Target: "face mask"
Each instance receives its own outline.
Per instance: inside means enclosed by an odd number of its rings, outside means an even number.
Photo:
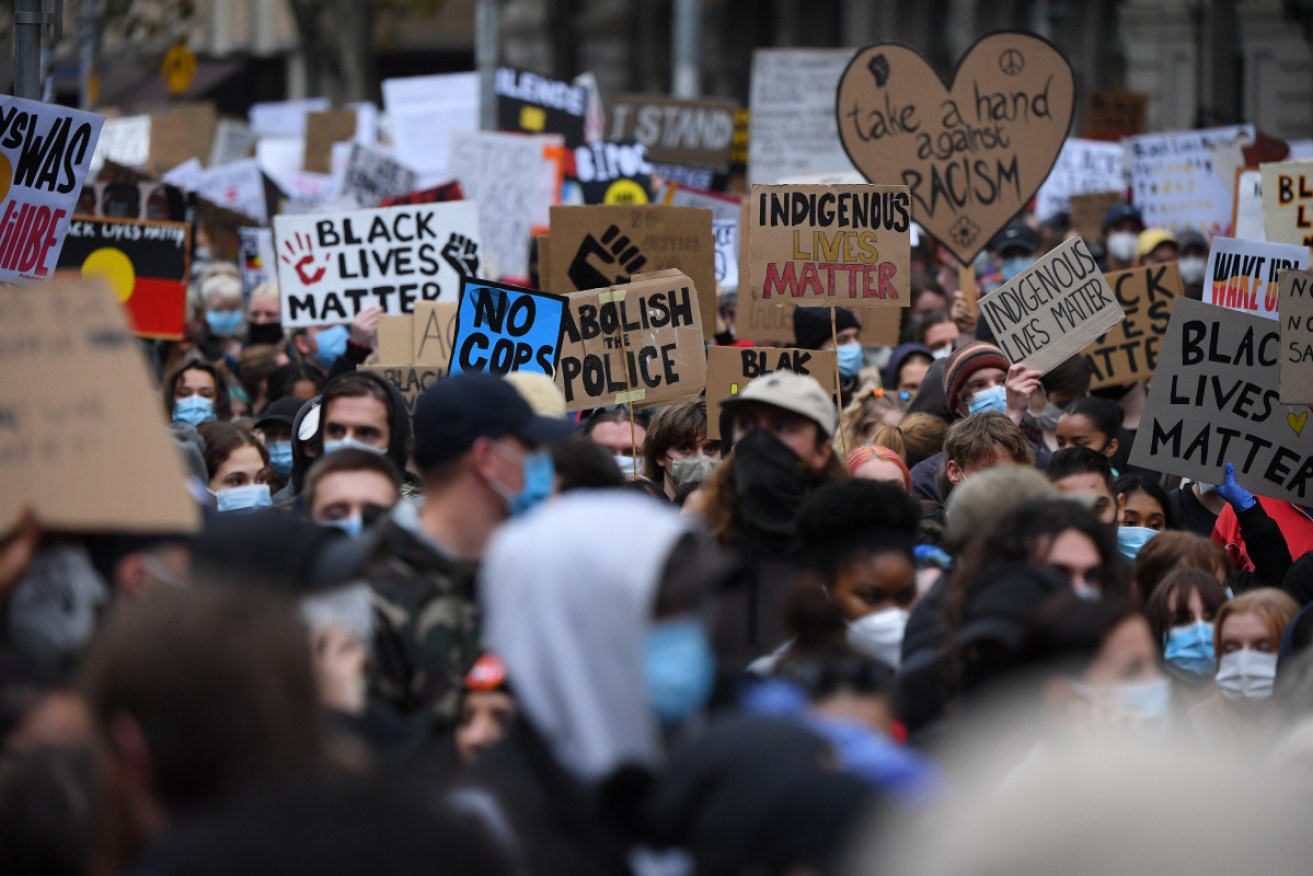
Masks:
[[[1179,258],[1177,263],[1182,282],[1188,285],[1195,285],[1203,282],[1206,265],[1205,258],[1192,256]]]
[[[628,455],[616,454],[613,457],[622,474],[627,478],[631,479],[636,475],[637,461],[634,457]]]
[[[1003,278],[1004,282],[1010,281],[1023,272],[1032,264],[1030,257],[1026,256],[1018,256],[1011,258],[1003,259],[1000,264],[1000,271]]]
[[[1167,663],[1188,674],[1201,678],[1212,677],[1216,671],[1216,658],[1213,641],[1214,625],[1202,620],[1192,624],[1173,627],[1166,637],[1164,657]]]
[[[285,478],[290,475],[293,463],[293,454],[291,440],[270,441],[266,446],[270,458],[271,468],[281,477]]]
[[[273,322],[272,323],[252,324],[248,325],[248,342],[253,345],[277,344],[283,339],[284,335],[281,323]]]
[[[715,659],[702,622],[692,616],[660,622],[651,627],[646,635],[644,657],[644,676],[649,703],[663,724],[672,725],[680,723],[703,708],[710,699],[715,679]]]
[[[340,529],[352,538],[359,537],[363,531],[363,519],[358,513],[349,517],[333,520],[329,520],[319,521],[320,525],[327,527]]]
[[[201,396],[195,395],[175,400],[173,415],[173,421],[187,423],[195,426],[216,418],[214,400]]]
[[[106,584],[94,567],[84,547],[78,544],[62,544],[38,550],[24,575],[14,586],[7,598],[5,641],[17,652],[45,666],[59,666],[76,656],[91,637],[99,608],[109,598]]]
[[[1106,687],[1095,688],[1085,684],[1072,684],[1073,689],[1086,698],[1111,704],[1124,716],[1133,720],[1137,725],[1159,721],[1167,717],[1170,702],[1171,684],[1165,676],[1152,681],[1116,684]]]
[[[903,636],[910,614],[901,608],[892,607],[865,615],[849,624],[846,637],[849,645],[859,652],[895,669],[899,666]]]
[[[1223,655],[1219,660],[1216,681],[1223,694],[1232,702],[1268,699],[1272,694],[1275,681],[1277,658],[1275,654],[1249,650],[1242,650]]]
[[[1138,243],[1138,235],[1131,232],[1116,232],[1108,236],[1106,243],[1108,253],[1117,260],[1124,263],[1133,261]]]
[[[524,487],[517,493],[512,493],[494,480],[489,485],[506,500],[509,513],[512,517],[521,515],[543,503],[551,496],[555,483],[555,471],[551,456],[548,452],[541,450],[523,455],[522,459]],[[511,453],[498,444],[493,444],[494,450],[509,459]]]
[[[1044,411],[1037,415],[1033,414],[1031,416],[1039,428],[1044,431],[1055,431],[1063,411],[1059,407],[1047,402]]]
[[[356,449],[366,451],[382,457],[387,453],[386,449],[366,444],[349,436],[344,438],[332,440],[324,442],[324,455],[326,456],[344,449]]]
[[[249,511],[272,506],[268,484],[253,484],[222,489],[214,493],[216,500],[216,511],[223,513],[241,511]]]
[[[756,536],[787,544],[796,537],[796,512],[813,479],[801,457],[769,431],[757,427],[735,444],[733,466],[739,514]]]
[[[850,343],[839,346],[836,350],[839,370],[841,377],[848,379],[856,377],[864,363],[863,349],[859,343]]]
[[[1088,584],[1081,582],[1072,584],[1073,591],[1078,598],[1088,601],[1100,601],[1102,597],[1101,590]]]
[[[302,621],[312,630],[320,630],[332,627],[351,633],[370,651],[374,636],[374,620],[369,587],[361,584],[351,584],[346,586],[304,597],[300,603]]]
[[[344,326],[338,325],[321,332],[316,336],[317,350],[314,356],[315,361],[324,368],[330,368],[337,359],[345,353],[347,342],[349,338],[349,330]]]
[[[1144,527],[1117,527],[1117,549],[1126,559],[1135,560],[1145,544],[1158,534],[1157,530]]]
[[[205,315],[206,321],[212,335],[223,338],[235,337],[241,330],[243,319],[241,310],[221,311],[208,310]]]
[[[946,344],[932,350],[932,355],[935,360],[947,359],[953,352],[953,348],[952,344]]]
[[[988,412],[1005,413],[1007,398],[1005,386],[997,385],[976,393],[968,399],[968,408],[969,414]]]
[[[1201,494],[1213,494],[1217,492],[1219,485],[1201,482],[1197,482],[1197,485]]]
[[[698,455],[687,459],[669,458],[671,480],[677,489],[681,488],[690,483],[700,483],[706,480],[719,463],[719,460],[703,455]]]

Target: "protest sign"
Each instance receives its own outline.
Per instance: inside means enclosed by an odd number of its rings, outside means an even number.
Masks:
[[[404,361],[412,361],[418,364],[441,366],[444,374],[453,356],[456,322],[459,306],[457,302],[425,302],[418,302],[411,318],[411,358]]]
[[[193,157],[164,173],[161,177],[161,181],[187,192],[196,191],[203,177],[204,169],[199,158]]]
[[[1063,145],[1057,160],[1048,176],[1038,190],[1036,197],[1035,215],[1041,221],[1046,221],[1059,214],[1070,212],[1069,200],[1072,196],[1098,192],[1121,191],[1126,187],[1123,172],[1124,151],[1119,143],[1107,143],[1090,140],[1068,139]]]
[[[1136,136],[1123,140],[1134,202],[1142,211],[1145,227],[1161,226],[1176,232],[1190,227],[1210,236],[1229,234],[1232,209],[1234,176],[1223,176],[1215,166],[1213,147],[1232,144],[1244,135],[1253,136],[1253,126],[1232,126],[1214,129]]]
[[[714,346],[708,349],[706,366],[707,438],[720,440],[721,401],[739,393],[752,379],[781,370],[787,370],[815,378],[831,397],[835,395],[837,365],[835,352],[784,348],[747,348]]]
[[[1308,247],[1217,237],[1212,242],[1205,271],[1204,302],[1274,320],[1278,318],[1278,296],[1277,280],[1282,271],[1292,268],[1308,268],[1309,252]]]
[[[478,210],[473,202],[420,205],[298,216],[275,216],[274,227],[284,327],[350,322],[363,308],[379,305],[387,314],[410,313],[418,300],[456,299],[461,277],[476,275],[479,269]]]
[[[634,274],[675,268],[688,276],[697,289],[715,290],[715,250],[711,227],[711,212],[707,209],[648,205],[632,207],[603,205],[580,207],[552,207],[550,241],[539,243],[542,250],[550,246],[551,253],[539,268],[551,267],[543,276],[546,287],[559,293],[589,290],[626,284]],[[702,325],[708,341],[714,332],[716,302],[713,292],[700,297]]]
[[[204,171],[198,183],[197,194],[219,206],[244,214],[262,223],[269,221],[264,178],[255,159],[246,159],[241,161],[229,163]]]
[[[647,204],[652,200],[652,165],[648,162],[646,147],[636,141],[600,141],[580,146],[573,150],[574,169],[566,174],[577,181],[585,204],[620,204],[624,205]]]
[[[217,112],[213,102],[173,103],[167,111],[155,113],[151,115],[149,158],[144,168],[151,173],[157,175],[192,158],[201,159],[208,158],[217,125]]]
[[[1265,226],[1264,205],[1262,194],[1262,173],[1258,170],[1241,168],[1236,172],[1236,187],[1232,219],[1233,235],[1238,239],[1254,241],[1267,241]]]
[[[357,115],[355,110],[343,108],[307,113],[305,123],[306,131],[303,144],[302,168],[307,171],[326,174],[331,172],[331,151],[334,143],[351,141],[356,135]]]
[[[1309,409],[1281,407],[1279,400],[1281,329],[1277,322],[1183,298],[1177,301],[1164,340],[1157,370],[1131,454],[1131,465],[1217,484],[1225,480],[1224,463],[1234,463],[1237,482],[1255,494],[1302,505],[1313,505],[1313,429],[1308,429]]]
[[[383,199],[410,193],[415,189],[418,177],[416,173],[393,159],[359,143],[351,145],[351,152],[344,179],[341,194],[352,199],[363,208],[377,207]]]
[[[151,118],[148,114],[132,116],[104,119],[99,138],[95,140],[95,148],[91,158],[90,169],[93,175],[99,172],[106,161],[134,169],[144,167],[150,156],[150,138]],[[41,105],[53,108],[49,103]]]
[[[413,332],[415,313],[390,315],[380,317],[377,326],[377,339],[375,351],[379,362],[400,363],[409,363],[414,361]],[[419,302],[415,310],[419,310],[419,304],[436,304],[436,302]]]
[[[739,283],[738,260],[739,238],[738,240],[739,226],[738,219],[713,219],[713,233],[715,240],[715,262],[716,280],[720,287],[730,291],[737,290]]]
[[[1090,95],[1086,107],[1084,135],[1087,139],[1115,141],[1144,132],[1148,95],[1122,91],[1096,91]]]
[[[465,200],[465,196],[459,182],[451,181],[438,186],[405,194],[388,197],[381,200],[379,206],[385,207],[409,204],[442,203]]]
[[[248,119],[251,130],[258,137],[304,137],[306,133],[306,122],[308,113],[328,111],[331,107],[331,101],[327,98],[319,97],[308,99],[264,102],[253,104],[248,111]]]
[[[249,299],[250,293],[258,286],[268,281],[277,281],[273,233],[271,229],[262,227],[238,228],[238,267],[244,296]]]
[[[240,121],[232,119],[220,119],[217,124],[207,166],[213,168],[251,158],[254,146],[257,138],[248,125]]]
[[[1263,224],[1269,241],[1313,248],[1313,160],[1296,161],[1262,164],[1260,168],[1262,179]]]
[[[1069,212],[1070,226],[1084,239],[1101,241],[1105,240],[1104,223],[1108,210],[1123,201],[1122,191],[1106,191],[1071,196],[1069,200]]]
[[[572,149],[583,145],[585,123],[588,107],[588,90],[582,86],[509,67],[499,67],[495,79],[497,123],[499,129],[506,132],[533,134],[559,134],[564,138],[565,146]]]
[[[834,95],[842,75],[854,53],[852,49],[806,50],[754,50],[750,90],[748,180],[750,184],[776,184],[796,175],[852,171],[852,163],[839,141],[838,126],[834,110]],[[899,180],[878,180],[883,183]]]
[[[737,105],[734,101],[711,99],[690,100],[658,95],[623,95],[611,99],[607,106],[607,140],[636,139],[647,147],[649,160],[653,162],[728,171]]]
[[[1024,362],[1028,367],[1046,373],[1080,351],[1125,318],[1096,261],[1080,237],[1073,237],[1053,250],[1005,285],[980,299],[979,308],[994,333],[997,343],[1011,363]]]
[[[582,410],[611,404],[632,402],[643,406],[695,399],[705,386],[706,360],[698,290],[689,276],[674,269],[636,276],[626,284],[570,294],[563,329],[561,358],[555,381],[565,397],[567,410]]]
[[[1124,320],[1085,348],[1084,354],[1091,368],[1091,388],[1125,385],[1152,377],[1157,364],[1161,343],[1176,300],[1185,294],[1175,261],[1105,274],[1105,278],[1125,316]]]
[[[395,365],[379,364],[360,366],[358,370],[374,374],[390,382],[399,390],[408,414],[413,417],[416,403],[421,394],[446,375],[446,366],[413,364]]]
[[[130,219],[109,219],[80,216],[72,220],[58,266],[59,271],[75,271],[85,278],[100,277],[111,287],[130,315],[133,331],[137,336],[176,340],[183,336],[191,240],[189,224],[173,222],[149,222]]]
[[[730,175],[735,176],[746,176],[749,157],[750,112],[744,108],[739,108],[735,115],[735,126],[731,149]]]
[[[479,81],[477,73],[455,73],[384,80],[382,86],[385,108],[390,119],[397,160],[418,172],[421,177],[420,185],[430,185],[435,182],[432,178],[446,173],[450,149],[450,137],[457,132],[470,132],[479,130]]]
[[[48,278],[58,261],[70,220],[81,195],[103,121],[102,117],[50,104],[0,96],[0,282],[26,282]]]
[[[491,259],[501,276],[527,282],[530,233],[535,213],[550,207],[553,192],[540,189],[544,147],[559,144],[559,138],[532,137],[492,132],[457,132],[451,136],[449,171],[459,182],[466,197],[478,203],[482,252]]]
[[[111,218],[122,218],[170,221],[187,221],[188,204],[183,190],[167,183],[122,181],[118,182],[97,183],[84,187],[77,205],[77,215],[93,215]]]
[[[853,185],[849,186],[783,185],[753,186],[749,206],[749,275],[752,296],[769,302],[784,298],[798,303],[855,308],[879,306],[906,307],[910,305],[910,247],[911,199],[905,186]]]
[[[0,299],[0,420],[0,528],[9,529],[25,509],[30,510],[43,530],[139,532],[190,532],[200,525],[200,509],[185,488],[182,465],[164,427],[163,409],[114,292],[102,281],[56,281],[41,286],[6,290]]]
[[[737,196],[699,189],[677,184],[668,184],[665,189],[661,202],[671,206],[694,207],[703,207],[711,209],[713,214],[713,221],[725,220],[737,222],[742,198]]]
[[[1280,319],[1281,333],[1280,399],[1283,404],[1313,405],[1313,272],[1287,269],[1279,276]]]
[[[1030,33],[1000,32],[981,38],[964,54],[946,83],[914,49],[893,42],[863,48],[852,60],[840,81],[836,107],[841,140],[854,165],[872,183],[905,185],[910,189],[914,219],[962,262],[970,262],[1006,224],[1024,208],[1047,177],[1065,141],[1074,110],[1074,74],[1067,59],[1052,43]]]
[[[415,404],[420,395],[446,374],[451,357],[452,343],[458,306],[456,302],[417,301],[413,313],[380,317],[378,329],[378,360],[381,364],[365,366],[361,369],[378,375],[391,382],[402,394],[408,413],[413,416]]]
[[[478,372],[501,374],[522,371],[555,375],[561,351],[563,324],[567,303],[566,296],[468,278],[462,281],[449,369],[449,373]]]

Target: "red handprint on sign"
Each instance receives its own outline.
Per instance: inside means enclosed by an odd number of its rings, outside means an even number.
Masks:
[[[326,264],[322,264],[316,269],[311,270],[319,260],[314,252],[312,241],[308,235],[297,233],[291,239],[282,241],[285,251],[280,257],[282,261],[295,269],[302,284],[308,286],[320,282],[326,273]]]

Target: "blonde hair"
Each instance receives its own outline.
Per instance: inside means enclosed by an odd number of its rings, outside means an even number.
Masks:
[[[842,413],[840,422],[846,446],[850,449],[870,443],[879,429],[887,425],[885,421],[888,414],[897,414],[900,421],[906,411],[906,404],[873,381],[862,385]]]
[[[1299,606],[1294,599],[1283,591],[1273,588],[1259,588],[1243,594],[1223,604],[1218,612],[1214,627],[1214,652],[1220,657],[1222,653],[1222,635],[1226,620],[1234,615],[1255,614],[1262,618],[1267,628],[1271,646],[1275,649],[1279,643],[1286,627],[1299,611]]]

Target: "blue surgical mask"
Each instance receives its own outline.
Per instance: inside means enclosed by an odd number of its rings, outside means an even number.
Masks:
[[[345,353],[349,336],[349,330],[344,326],[339,325],[332,327],[321,332],[316,336],[317,350],[314,356],[315,361],[326,369],[332,367],[333,363]]]
[[[207,310],[205,316],[207,324],[212,335],[223,338],[234,337],[240,333],[243,323],[243,317],[240,310],[221,311]]]
[[[1167,663],[1188,674],[1202,678],[1210,678],[1216,673],[1216,658],[1214,646],[1214,627],[1212,623],[1201,620],[1191,624],[1173,627],[1167,634],[1164,657]]]
[[[550,497],[555,486],[555,470],[551,455],[547,451],[539,450],[522,455],[523,476],[524,486],[518,493],[512,493],[494,480],[489,485],[507,501],[508,511],[512,517],[526,513],[544,502]],[[508,457],[512,453],[499,444],[493,444],[494,451]]]
[[[715,679],[715,659],[703,623],[696,617],[684,616],[657,623],[648,630],[645,642],[644,661],[644,674],[649,703],[662,723],[668,725],[678,724],[705,707],[712,693]]]
[[[198,395],[175,399],[172,420],[176,422],[188,423],[194,426],[216,419],[214,400]]]
[[[344,449],[356,449],[366,451],[382,457],[387,453],[386,448],[381,448],[363,443],[347,435],[345,438],[325,441],[323,445],[324,449],[324,455],[327,456]]]
[[[216,510],[223,513],[241,511],[249,511],[272,506],[271,495],[267,484],[254,484],[222,489],[215,492],[216,504]]]
[[[1105,687],[1096,687],[1082,683],[1073,684],[1073,689],[1085,697],[1113,706],[1123,715],[1137,719],[1139,724],[1163,721],[1168,715],[1172,685],[1167,677],[1160,677],[1150,681],[1120,683]]]
[[[968,401],[968,410],[970,414],[985,412],[1006,413],[1007,397],[1005,386],[1000,385],[995,386],[973,394]]]
[[[848,343],[836,348],[839,372],[842,378],[849,379],[856,377],[864,363],[864,357],[861,343]]]
[[[637,461],[634,457],[622,454],[615,454],[613,457],[622,474],[627,478],[632,478],[636,475]]]
[[[293,453],[291,440],[280,440],[267,443],[266,448],[269,454],[271,467],[279,476],[285,478],[290,475],[293,463]]]
[[[349,517],[333,520],[318,521],[322,526],[340,529],[352,538],[356,538],[360,536],[364,529],[363,519],[358,513]]]
[[[1135,560],[1139,552],[1148,541],[1158,534],[1157,530],[1144,527],[1119,527],[1117,531],[1117,546],[1120,553],[1128,559]]]
[[[1001,260],[1000,267],[1000,272],[1003,278],[1004,282],[1010,281],[1031,266],[1033,262],[1029,256],[1018,256]]]

